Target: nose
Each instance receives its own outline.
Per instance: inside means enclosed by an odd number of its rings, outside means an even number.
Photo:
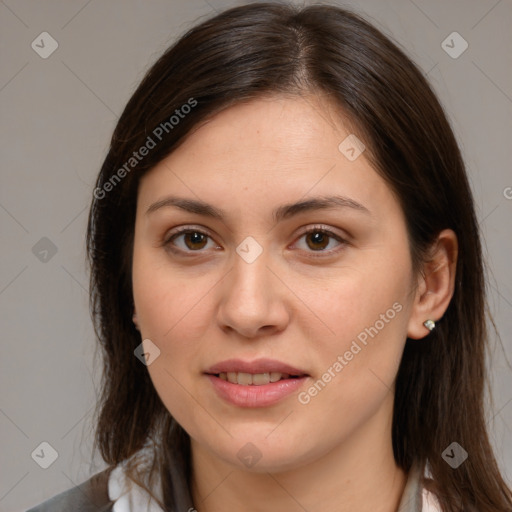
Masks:
[[[254,262],[248,263],[236,254],[233,267],[223,280],[223,284],[218,312],[218,318],[219,326],[226,332],[236,332],[242,337],[252,339],[275,334],[284,330],[289,322],[290,314],[289,300],[291,292],[276,271],[272,269],[264,251]]]

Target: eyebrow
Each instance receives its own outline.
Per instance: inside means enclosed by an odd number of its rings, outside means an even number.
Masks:
[[[298,202],[281,205],[273,211],[272,216],[275,223],[292,217],[304,212],[316,211],[321,209],[344,208],[349,208],[371,216],[371,212],[365,206],[354,200],[343,196],[336,195],[334,196],[325,196],[312,198]],[[176,207],[188,212],[216,219],[223,220],[227,215],[225,211],[212,205],[200,200],[190,199],[173,196],[168,196],[150,205],[146,212],[146,215],[165,207]]]

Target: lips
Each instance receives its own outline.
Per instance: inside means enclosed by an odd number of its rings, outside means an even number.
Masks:
[[[263,407],[273,405],[302,387],[309,375],[304,371],[281,362],[269,359],[261,359],[249,362],[236,359],[232,359],[213,365],[205,373],[219,397],[233,405],[241,407]]]

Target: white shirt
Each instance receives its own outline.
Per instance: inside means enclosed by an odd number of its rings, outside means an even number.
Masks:
[[[154,512],[163,512],[163,510],[147,492],[147,491],[128,478],[124,472],[124,465],[119,465],[111,472],[108,483],[108,493],[110,500],[114,501],[113,512],[137,512],[141,511]],[[160,485],[156,487],[160,490]],[[161,499],[161,494],[157,496]]]

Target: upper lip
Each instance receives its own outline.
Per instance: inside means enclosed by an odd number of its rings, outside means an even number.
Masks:
[[[208,369],[205,373],[215,375],[221,373],[234,372],[238,372],[254,374],[267,373],[275,372],[297,376],[307,375],[306,372],[279,361],[265,358],[261,358],[253,361],[246,361],[239,359],[230,359],[215,364]]]

